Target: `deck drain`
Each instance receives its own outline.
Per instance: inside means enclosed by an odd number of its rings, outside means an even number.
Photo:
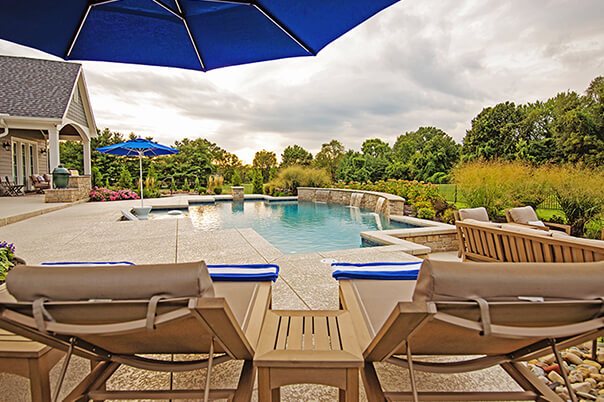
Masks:
[[[325,258],[320,260],[320,262],[324,264],[329,264],[336,263],[337,261],[336,259],[332,258]]]

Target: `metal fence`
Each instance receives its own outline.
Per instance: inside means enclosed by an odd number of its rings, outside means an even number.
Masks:
[[[456,184],[438,184],[439,191],[443,196],[447,202],[451,203],[464,202],[463,196],[458,191]],[[559,203],[555,194],[548,194],[545,199],[537,208],[543,209],[560,210],[561,208]]]

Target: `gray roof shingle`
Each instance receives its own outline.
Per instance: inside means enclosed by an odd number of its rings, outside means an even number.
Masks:
[[[62,118],[69,102],[70,96],[82,64],[20,57],[0,56],[0,113],[8,114],[12,116],[17,116],[47,118]]]

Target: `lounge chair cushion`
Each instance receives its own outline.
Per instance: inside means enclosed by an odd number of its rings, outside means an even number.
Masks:
[[[356,263],[332,263],[332,275],[336,280],[345,279],[370,279],[393,280],[415,280],[419,272],[422,262],[404,262],[400,263],[386,262],[364,263],[354,264]]]
[[[552,235],[552,231],[531,228],[527,226],[525,227],[520,225],[510,224],[502,224],[501,228],[519,233],[542,236],[551,237]]]
[[[521,297],[541,297],[545,299],[578,299],[591,300],[598,299],[604,295],[604,288],[602,284],[602,270],[604,270],[604,262],[582,263],[502,263],[480,262],[454,262],[425,259],[419,274],[413,298],[414,302],[458,300],[473,300],[480,298],[490,301],[514,301]]]
[[[19,301],[31,301],[41,298],[58,301],[99,300],[145,300],[157,295],[163,295],[168,298],[187,297],[214,296],[213,284],[204,261],[195,262],[171,264],[137,265],[126,268],[122,266],[21,266],[10,271],[6,278],[7,290]]]
[[[509,212],[514,222],[519,223],[527,224],[530,222],[539,221],[539,220],[534,210],[531,206],[527,206],[523,207],[514,208],[510,209]]]
[[[489,217],[487,212],[484,207],[477,207],[479,208],[461,209],[459,211],[460,220],[464,221],[467,219],[473,219],[479,221],[485,222],[489,222]]]
[[[465,223],[469,223],[481,226],[492,228],[501,228],[502,224],[494,222],[475,220],[477,219],[464,219],[463,222]]]

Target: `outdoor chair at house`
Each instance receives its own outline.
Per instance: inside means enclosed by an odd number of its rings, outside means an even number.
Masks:
[[[417,281],[353,279],[339,279],[340,301],[343,308],[350,311],[365,360],[362,376],[368,401],[403,400],[543,400],[562,401],[557,395],[522,363],[553,352],[562,368],[559,350],[591,340],[604,335],[604,262],[564,264],[475,263],[427,260],[422,264]],[[500,365],[523,390],[519,392],[476,392],[470,389],[463,392],[418,392],[415,377],[416,370],[446,374],[472,371]],[[409,369],[411,389],[403,392],[384,391],[373,366],[373,362],[385,362]],[[417,358],[421,356],[464,356],[464,360],[447,361]],[[564,372],[566,384],[570,390],[570,385]]]
[[[599,240],[587,239],[570,236],[563,232],[555,231],[548,231],[532,228],[524,225],[487,222],[467,221],[456,221],[456,225],[461,255],[464,260],[494,262],[581,262],[600,261],[604,260],[604,242]]]
[[[476,207],[478,208],[473,208],[454,210],[454,217],[456,222],[466,220],[470,222],[477,222],[475,223],[483,222],[489,225],[490,221],[486,208],[482,207]],[[457,229],[457,234],[459,239],[462,239],[463,234],[458,227]],[[460,247],[458,251],[458,258],[462,258],[462,249],[460,243]]]
[[[38,175],[30,175],[30,179],[35,189],[38,193],[43,193],[45,189],[50,189],[50,182],[45,180],[44,176]]]
[[[570,226],[568,225],[546,222],[539,220],[534,210],[531,206],[526,206],[517,208],[507,209],[505,211],[506,218],[508,223],[522,224],[536,229],[545,230],[549,230],[551,229],[565,232],[565,233],[570,235]]]
[[[3,184],[3,189],[11,196],[15,196],[24,195],[24,190],[23,192],[24,185],[20,185],[16,184],[9,179],[8,176],[5,176],[5,181]],[[0,181],[1,183],[2,179],[0,176]]]
[[[87,377],[68,395],[68,400],[228,398],[245,401],[250,399],[254,380],[253,355],[265,314],[270,305],[271,285],[277,274],[273,265],[269,276],[264,268],[257,268],[260,275],[245,277],[245,269],[256,271],[257,267],[240,269],[216,265],[213,281],[204,262],[189,263],[121,266],[65,266],[39,267],[23,266],[13,270],[7,276],[7,289],[17,302],[0,302],[0,327],[12,332],[67,352],[66,366],[72,353],[98,362]],[[148,370],[178,372],[208,368],[203,390],[105,390],[104,385],[121,364]],[[210,390],[209,385],[213,366],[230,360],[244,361],[237,389]],[[140,356],[147,354],[209,354],[208,358],[185,361],[156,360]],[[55,392],[59,392],[65,371],[65,366]]]

